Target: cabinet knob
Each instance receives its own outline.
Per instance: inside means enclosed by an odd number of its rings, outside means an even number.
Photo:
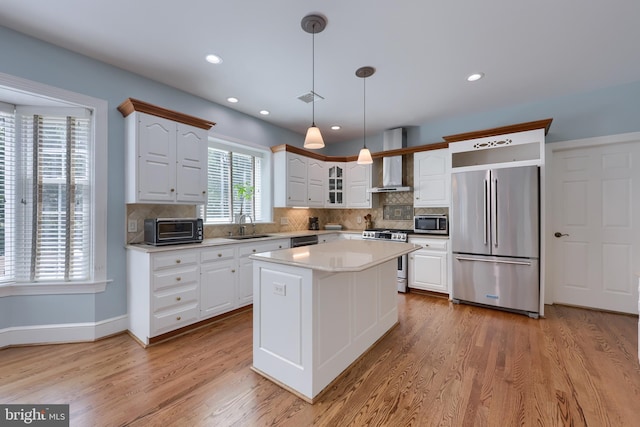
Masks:
[[[179,297],[176,297],[176,301],[181,301],[181,297],[177,296]]]
[[[175,192],[175,190],[176,189],[172,188],[171,187],[170,192]]]
[[[256,251],[256,249],[251,250],[255,253]]]
[[[176,277],[176,281],[179,281],[177,282],[181,281],[181,277]]]
[[[424,247],[429,247],[429,244],[425,244]]]
[[[181,316],[177,316],[176,319],[178,321],[182,320],[181,319]]]
[[[218,253],[218,257],[222,257],[222,254],[220,253]]]
[[[235,269],[232,269],[231,272],[234,273],[235,273]]]
[[[312,198],[308,198],[309,202],[311,199]]]
[[[290,201],[291,197],[291,196],[289,196],[288,198]]]
[[[282,245],[279,245],[279,248],[282,248]]]
[[[416,196],[416,199],[418,199],[420,198]]]
[[[180,258],[179,260],[178,258],[176,261],[177,264],[180,264],[181,262]]]

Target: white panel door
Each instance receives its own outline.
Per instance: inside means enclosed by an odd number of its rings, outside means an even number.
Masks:
[[[207,177],[207,134],[206,130],[180,123],[177,126],[176,156],[177,168],[177,201],[182,202],[188,202],[196,204],[202,204],[206,203]]]
[[[372,205],[370,192],[372,184],[371,171],[371,165],[360,165],[355,161],[347,163],[347,207],[352,208],[371,208]]]
[[[550,260],[550,280],[555,302],[629,313],[637,313],[638,294],[636,273],[640,271],[640,146],[640,142],[602,145],[590,147],[555,151],[552,158],[553,170],[551,188],[553,193],[551,233],[553,255]]]
[[[139,186],[138,200],[143,201],[166,202],[175,201],[176,153],[175,143],[176,139],[176,124],[169,120],[146,114],[140,113],[138,117],[138,139],[139,143],[138,150],[138,165],[137,169]]]
[[[308,171],[308,180],[307,195],[308,201],[304,206],[324,207],[325,185],[325,170],[323,161],[309,158],[307,167]]]
[[[307,206],[307,161],[306,157],[287,152],[286,154],[287,162],[286,168],[287,174],[287,195],[286,206]]]
[[[441,206],[448,206],[450,202],[450,155],[448,149],[439,149],[430,151],[418,152],[414,154],[414,207]]]

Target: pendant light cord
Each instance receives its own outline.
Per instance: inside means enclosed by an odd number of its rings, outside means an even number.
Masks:
[[[316,24],[314,23],[312,26],[312,127],[315,127],[315,70],[315,28]]]
[[[366,78],[367,77],[363,78],[363,138],[364,142],[363,146],[366,150]]]

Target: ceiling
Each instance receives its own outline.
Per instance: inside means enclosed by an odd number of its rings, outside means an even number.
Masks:
[[[296,99],[312,89],[312,35],[301,30],[301,18],[310,13],[320,13],[329,20],[326,29],[315,36],[315,92],[326,99],[315,102],[315,120],[327,143],[362,138],[363,129],[363,80],[355,76],[356,69],[366,65],[375,67],[377,72],[366,80],[366,127],[368,135],[395,127],[427,124],[432,121],[552,98],[640,80],[640,56],[638,52],[640,4],[639,0],[615,0],[584,3],[578,0],[515,1],[511,0],[459,1],[398,0],[382,2],[359,0],[243,0],[188,0],[184,1],[130,0],[2,0],[0,24],[174,87],[304,135],[311,121],[312,105]],[[203,59],[211,52],[223,57],[223,64],[211,65]],[[483,72],[486,77],[472,84],[465,77],[475,72]],[[225,100],[232,95],[240,102],[232,105]],[[343,126],[339,132],[329,129],[333,124]],[[267,117],[258,113],[263,109],[271,111]]]

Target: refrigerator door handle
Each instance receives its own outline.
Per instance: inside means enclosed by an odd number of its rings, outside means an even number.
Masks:
[[[456,259],[462,261],[473,261],[493,263],[509,264],[518,265],[523,265],[530,266],[532,262],[528,261],[517,261],[501,260],[491,259],[477,258],[460,256],[456,256]]]
[[[488,239],[488,214],[487,216],[488,206],[487,200],[488,194],[488,189],[487,189],[489,181],[485,178],[484,182],[483,191],[483,215],[484,237],[484,245],[487,245]]]
[[[497,190],[498,182],[497,178],[492,178],[492,183],[491,187],[492,191],[492,208],[491,217],[492,225],[491,223],[493,236],[492,237],[494,247],[498,248],[498,232],[497,228],[498,216],[497,210],[498,206],[498,202],[497,198],[498,194]]]

